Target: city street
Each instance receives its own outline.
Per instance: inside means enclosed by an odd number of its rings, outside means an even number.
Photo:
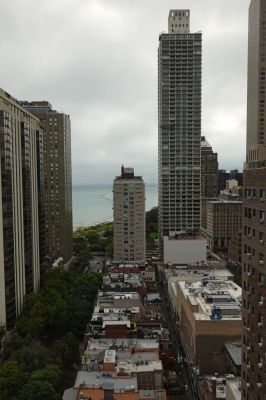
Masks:
[[[164,319],[168,326],[170,337],[172,341],[173,347],[173,351],[177,360],[181,364],[181,368],[183,373],[183,380],[188,389],[187,394],[182,396],[182,399],[192,400],[200,400],[197,385],[197,377],[192,367],[188,366],[186,352],[181,339],[180,333],[175,314],[172,308],[172,305],[169,298],[166,281],[164,280],[163,273],[158,272],[160,275],[158,283],[158,287],[160,291],[162,304],[162,310]],[[181,396],[177,397],[181,399]]]

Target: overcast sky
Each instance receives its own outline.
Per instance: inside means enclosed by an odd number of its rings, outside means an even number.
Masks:
[[[137,174],[143,175],[145,182],[157,182],[157,50],[159,32],[167,31],[168,9],[187,8],[191,9],[191,31],[203,31],[203,73],[202,132],[219,155],[219,167],[228,169],[237,168],[242,169],[245,151],[246,111],[246,79],[248,12],[249,0],[37,0],[1,0],[0,47],[0,87],[19,99],[28,100],[49,100],[56,109],[70,114],[72,123],[73,184],[108,183],[120,172],[120,165],[133,166]]]

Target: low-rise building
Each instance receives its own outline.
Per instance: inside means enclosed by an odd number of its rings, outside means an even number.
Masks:
[[[110,348],[103,351],[87,348],[87,349],[82,358],[82,367],[83,371],[94,372],[96,371],[101,372],[105,372],[109,374],[113,377],[114,375],[118,377],[123,376],[136,376],[137,378],[138,388],[143,390],[145,389],[152,390],[161,389],[163,386],[163,372],[162,363],[159,357],[158,351],[137,351],[133,348],[129,349],[127,348],[114,350]]]
[[[168,285],[168,292],[172,307],[176,314],[177,319],[182,311],[179,309],[177,309],[177,297],[176,286],[179,281],[195,282],[203,279],[204,278],[208,278],[214,280],[229,280],[233,278],[233,274],[228,270],[224,268],[217,268],[222,265],[223,267],[224,263],[209,263],[209,265],[200,266],[182,267],[184,268],[174,267],[164,270],[165,277],[167,281]]]
[[[225,344],[229,342],[239,342],[241,339],[242,326],[241,315],[241,297],[242,293],[241,288],[231,281],[214,280],[205,277],[203,280],[194,282],[183,281],[179,281],[176,286],[176,307],[180,321],[180,331],[186,350],[188,359],[194,363],[202,374],[225,373],[226,369],[226,357]]]
[[[141,390],[135,391],[130,387],[124,387],[120,389],[114,390],[112,382],[111,384],[106,383],[93,387],[83,387],[83,385],[78,388],[72,388],[65,391],[63,396],[63,400],[85,400],[89,399],[98,400],[159,400],[167,400],[166,393],[164,389],[154,390]]]
[[[141,273],[141,278],[143,282],[150,282],[154,283],[155,281],[155,269],[153,267],[149,267],[139,273]]]
[[[164,264],[174,264],[179,265],[186,264],[190,264],[198,262],[206,262],[206,239],[203,237],[190,235],[192,236],[172,236],[164,237]]]
[[[226,353],[226,372],[234,375],[235,376],[240,377],[241,375],[241,343],[239,342],[237,343],[226,343],[225,347]]]

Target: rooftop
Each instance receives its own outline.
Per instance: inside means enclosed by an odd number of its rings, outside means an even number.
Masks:
[[[134,372],[133,368],[138,366],[149,365],[148,370],[153,370],[154,366],[160,369],[160,366],[153,364],[159,362],[159,355],[158,350],[137,352],[128,349],[124,350],[105,350],[105,351],[98,349],[88,349],[82,359],[82,364],[87,370],[92,371],[99,371],[104,369],[104,364],[107,363],[116,364],[122,368],[126,363],[126,369],[131,372]]]
[[[208,148],[212,149],[212,147],[208,141],[206,140],[205,136],[202,136],[201,139],[201,147]]]
[[[118,350],[126,350],[134,348],[135,351],[142,350],[151,350],[159,348],[159,344],[156,340],[148,339],[137,339],[133,338],[127,339],[108,339],[104,338],[102,339],[91,339],[88,343],[87,350],[95,350],[97,349],[102,350],[106,350],[110,348]]]
[[[80,389],[78,395],[75,399],[76,400],[86,400],[84,399],[103,400],[104,398],[104,389],[95,389],[97,388],[91,389],[84,388]],[[130,392],[126,391],[128,392],[116,393],[113,399],[118,400],[139,400],[139,394],[135,392]]]
[[[226,343],[225,346],[226,349],[233,361],[236,366],[241,366],[241,344],[239,343]]]
[[[99,291],[98,297],[98,301],[101,301],[105,299],[123,299],[121,300],[130,299],[139,299],[140,297],[138,293],[136,292],[105,292]]]
[[[197,311],[193,313],[195,319],[200,320],[213,319],[218,320],[223,319],[241,319],[241,300],[242,290],[238,285],[231,281],[217,280],[213,280],[205,278],[205,279],[198,281],[179,281],[178,284],[187,300],[192,305],[197,305]]]
[[[79,371],[77,375],[75,383],[74,388],[84,387],[85,388],[97,388],[101,389],[105,383],[112,383],[114,388],[114,392],[129,391],[137,391],[138,386],[137,383],[137,376],[119,376],[115,373],[97,372],[93,372]]]
[[[161,389],[162,390],[139,390],[139,395],[140,399],[157,400],[165,400],[167,399],[166,395],[165,390]]]
[[[104,359],[104,363],[115,363],[116,359],[116,352],[117,351],[113,350],[108,349],[110,350],[105,350]]]
[[[181,276],[194,277],[194,278],[199,280],[203,278],[203,277],[207,277],[211,279],[218,279],[233,278],[233,275],[229,270],[225,269],[197,269],[189,268],[185,267],[187,268],[172,268],[168,270],[167,271],[168,276],[176,277]]]
[[[131,374],[143,372],[158,371],[162,371],[163,367],[162,366],[162,362],[161,360],[149,361],[148,360],[144,361],[142,360],[133,362],[130,360],[128,361],[122,361],[117,363],[117,369],[119,372],[123,372],[128,374],[130,375]]]

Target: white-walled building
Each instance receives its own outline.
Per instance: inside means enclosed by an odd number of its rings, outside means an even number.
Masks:
[[[197,263],[206,262],[206,249],[207,241],[202,237],[189,237],[185,238],[181,237],[164,237],[164,264],[192,264]]]

